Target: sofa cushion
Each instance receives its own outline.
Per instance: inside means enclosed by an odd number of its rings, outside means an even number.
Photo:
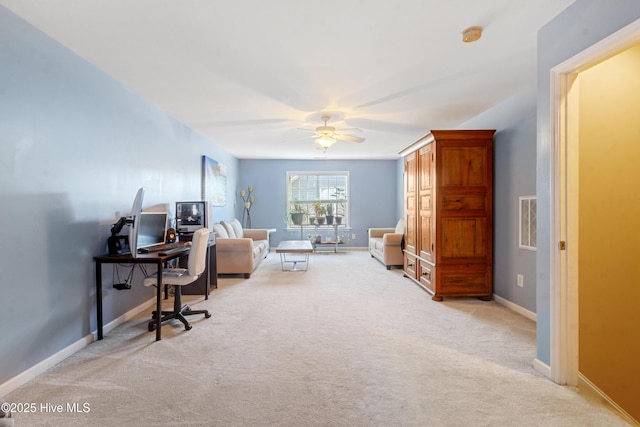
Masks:
[[[259,257],[261,253],[263,248],[262,245],[258,244],[254,244],[252,249],[253,255],[254,260],[258,258]]]
[[[216,238],[229,238],[229,236],[225,228],[222,224],[218,223],[214,224],[213,225],[213,230],[216,234]]]
[[[239,220],[235,218],[230,221],[230,225],[231,225],[237,238],[242,238],[244,237],[243,228]]]
[[[221,221],[220,223],[222,224],[226,231],[230,239],[231,238],[236,238],[239,236],[236,236],[234,229],[230,223],[225,221]]]

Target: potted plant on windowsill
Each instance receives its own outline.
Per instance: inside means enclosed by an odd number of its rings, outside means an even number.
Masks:
[[[291,217],[291,220],[294,225],[299,226],[303,224],[304,211],[302,207],[298,201],[294,201],[293,204],[292,209],[290,213]]]
[[[334,210],[333,205],[332,203],[328,203],[326,206],[326,221],[328,225],[333,225],[334,219]]]
[[[316,214],[316,220],[318,224],[319,225],[323,225],[325,221],[326,217],[325,218],[326,211],[325,207],[322,205],[321,201],[316,201],[313,206]]]

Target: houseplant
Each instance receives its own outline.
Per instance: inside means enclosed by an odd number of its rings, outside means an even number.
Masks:
[[[303,225],[302,224],[304,215],[304,211],[300,203],[297,200],[293,202],[292,208],[290,214],[292,223],[297,226]]]
[[[318,224],[320,225],[324,224],[326,211],[325,207],[323,206],[321,201],[316,201],[313,205],[314,210],[316,214],[316,219]]]
[[[336,188],[335,193],[331,195],[336,199],[336,207],[337,205],[335,220],[336,224],[341,224],[343,219],[345,208],[345,203],[344,203],[346,199],[345,194],[345,190],[341,188]]]
[[[334,217],[334,210],[333,203],[328,203],[326,206],[326,221],[328,225],[333,225]]]

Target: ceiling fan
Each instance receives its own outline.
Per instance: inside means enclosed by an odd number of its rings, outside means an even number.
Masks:
[[[324,114],[320,117],[323,120],[324,124],[315,128],[313,137],[317,145],[321,148],[325,150],[335,143],[337,140],[341,140],[359,143],[363,142],[365,138],[353,135],[343,133],[344,130],[360,130],[355,128],[349,129],[338,130],[334,127],[326,124],[332,117],[328,114]],[[306,131],[310,129],[302,129]]]

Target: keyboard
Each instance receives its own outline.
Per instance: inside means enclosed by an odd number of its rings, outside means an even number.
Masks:
[[[182,246],[177,242],[173,242],[175,243],[167,243],[153,246],[145,248],[141,248],[137,251],[140,253],[165,252],[163,251],[171,250],[177,248],[181,248]]]
[[[170,249],[164,250],[159,253],[159,255],[163,256],[170,255],[176,253],[183,252],[187,251],[190,247],[191,246],[181,245],[183,246],[175,247]]]

